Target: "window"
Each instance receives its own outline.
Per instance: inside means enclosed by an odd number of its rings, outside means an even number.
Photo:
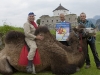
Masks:
[[[70,22],[70,17],[69,20]]]
[[[53,23],[53,20],[52,21]]]
[[[48,23],[48,20],[47,21]]]
[[[43,25],[44,21],[42,21],[42,23]]]
[[[59,21],[57,20],[56,20],[57,22]]]

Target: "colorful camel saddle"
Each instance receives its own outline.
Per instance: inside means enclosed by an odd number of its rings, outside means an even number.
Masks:
[[[18,64],[22,66],[27,66],[28,62],[28,57],[27,59],[28,54],[28,50],[29,51],[26,45],[24,45],[21,51],[19,59]],[[35,65],[37,65],[41,64],[40,57],[38,50],[37,48],[33,61],[34,66]]]

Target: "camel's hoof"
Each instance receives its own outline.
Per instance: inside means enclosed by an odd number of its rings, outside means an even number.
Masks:
[[[90,65],[86,65],[85,68],[86,69],[90,68],[91,66]]]
[[[99,66],[96,68],[100,70],[100,66]]]

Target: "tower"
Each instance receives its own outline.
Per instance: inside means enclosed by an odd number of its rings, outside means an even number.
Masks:
[[[58,16],[62,13],[65,15],[67,15],[69,10],[65,8],[60,4],[54,11],[53,9],[53,16]]]

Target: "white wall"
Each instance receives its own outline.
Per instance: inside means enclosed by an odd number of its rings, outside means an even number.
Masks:
[[[62,13],[65,15],[69,14],[68,13],[68,11],[66,10],[57,10],[53,12],[53,16],[58,16]]]

